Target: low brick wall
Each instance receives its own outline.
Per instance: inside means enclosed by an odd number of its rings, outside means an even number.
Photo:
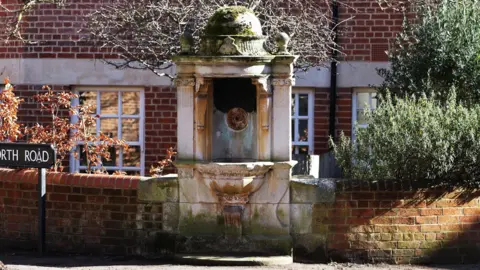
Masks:
[[[354,185],[330,181],[330,185],[327,189],[318,182],[310,188],[299,182],[292,185],[293,202],[292,209],[305,213],[305,224],[292,220],[297,250],[307,254],[311,259],[360,262],[417,263],[479,263],[480,245],[480,206],[479,193],[474,191],[453,191],[449,192],[420,189],[408,191],[400,185],[396,187],[369,187],[365,185]],[[303,194],[303,199],[296,198]]]
[[[290,231],[294,241],[294,257],[326,262],[331,261],[410,263],[475,263],[479,261],[480,244],[480,207],[479,192],[459,190],[448,192],[419,189],[412,191],[403,185],[384,187],[377,186],[373,187],[357,184],[348,181],[309,179],[295,179],[291,182]],[[47,251],[69,253],[162,256],[174,252],[178,221],[179,195],[176,175],[166,176],[159,179],[149,179],[137,177],[55,173],[47,173]],[[37,174],[35,170],[20,170],[0,169],[0,250],[26,249],[35,251],[37,242]]]
[[[150,203],[146,204],[137,201],[137,184],[143,179],[139,177],[52,173],[47,173],[46,233],[47,251],[54,251],[94,254],[139,255],[149,253],[154,253],[155,245],[152,241],[162,235],[162,204]],[[22,170],[0,169],[0,250],[25,249],[34,250],[37,245],[37,225],[38,215],[37,174],[36,170]]]

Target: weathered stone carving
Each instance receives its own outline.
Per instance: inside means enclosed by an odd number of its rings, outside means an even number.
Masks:
[[[220,176],[223,179],[230,176],[239,177],[258,177],[263,176],[274,166],[274,162],[256,162],[254,163],[214,163],[202,164],[204,163],[195,164],[194,168],[204,175],[215,179]]]
[[[241,217],[245,206],[249,200],[249,196],[259,190],[263,185],[265,181],[265,175],[272,167],[274,163],[256,164],[257,165],[243,163],[235,164],[229,163],[221,164],[210,163],[212,164],[198,164],[194,167],[202,174],[203,180],[209,182],[210,188],[217,196],[219,202],[222,207],[223,211],[226,236],[242,237],[242,230]]]
[[[175,85],[178,87],[191,87],[195,86],[195,79],[193,78],[189,78],[179,77],[175,79]]]
[[[205,78],[200,76],[196,76],[195,78],[196,82],[195,87],[195,92],[199,92],[201,88],[202,89],[206,89],[205,88],[204,86],[209,83],[210,83],[211,80],[207,79],[206,81]]]
[[[277,49],[277,53],[275,54],[289,54],[287,47],[290,40],[290,38],[287,33],[281,32],[277,34],[275,38]]]
[[[223,55],[235,55],[240,54],[238,46],[235,43],[235,39],[234,39],[231,37],[226,37],[223,41],[223,42],[219,49],[219,53]]]
[[[265,50],[264,45],[266,38],[262,33],[262,28],[259,20],[253,11],[245,7],[239,6],[235,7],[222,7],[218,9],[208,22],[205,28],[204,34],[201,38],[200,43],[200,53],[204,55],[225,55],[264,56],[271,54]],[[221,44],[219,48],[219,43]]]
[[[264,130],[269,130],[270,126],[269,120],[270,118],[271,95],[271,92],[268,86],[268,77],[261,77],[259,78],[253,78],[252,83],[257,86],[258,100],[257,99],[258,104],[258,108],[260,121],[260,127]]]
[[[232,108],[226,113],[227,123],[228,127],[236,131],[241,131],[245,129],[248,125],[248,114],[244,109],[240,108]]]
[[[249,199],[249,193],[234,194],[218,193],[217,192],[218,199],[219,197],[219,202],[223,205],[243,205],[247,203]]]
[[[291,86],[295,84],[295,79],[293,78],[276,78],[272,79],[272,85],[277,86]]]
[[[208,89],[210,88],[211,84],[211,79],[206,79],[202,77],[197,77],[196,89],[195,94],[196,101],[197,107],[196,105],[195,120],[197,128],[197,129],[202,130],[205,128],[205,123],[207,116],[208,93]]]
[[[271,93],[270,89],[268,86],[268,77],[258,77],[256,78],[252,78],[252,83],[257,86],[257,92],[263,97],[269,96]]]
[[[190,32],[186,32],[181,36],[180,41],[181,54],[186,55],[192,54],[193,53],[194,41],[193,37]]]

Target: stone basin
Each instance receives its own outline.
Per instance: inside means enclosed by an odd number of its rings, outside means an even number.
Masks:
[[[213,162],[211,163],[199,163],[195,164],[194,168],[203,175],[215,178],[232,177],[261,177],[270,170],[274,166],[274,162]]]
[[[195,170],[201,175],[206,186],[208,186],[218,196],[221,202],[230,201],[231,199],[240,200],[241,197],[245,201],[239,203],[246,203],[250,194],[257,191],[264,183],[266,173],[273,168],[274,162],[213,162],[211,163],[198,163],[194,165]]]
[[[206,163],[196,164],[195,168],[202,176],[204,182],[212,191],[216,193],[220,200],[223,198],[229,200],[225,197],[237,196],[244,198],[244,200],[248,200],[248,196],[252,193],[257,191],[263,184],[267,173],[274,166],[274,162],[213,162],[211,163]]]

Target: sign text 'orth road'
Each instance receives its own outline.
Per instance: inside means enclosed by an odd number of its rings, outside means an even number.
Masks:
[[[55,161],[55,152],[51,145],[41,144],[10,143],[0,143],[0,167],[7,167],[30,168],[49,168],[54,165]]]

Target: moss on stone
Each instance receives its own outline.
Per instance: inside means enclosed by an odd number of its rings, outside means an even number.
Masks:
[[[178,179],[176,175],[169,175],[167,176],[142,180],[140,181],[137,190],[138,194],[138,198],[140,201],[155,202],[178,202]]]
[[[262,222],[252,220],[247,226],[247,224],[243,227],[243,231],[245,235],[270,235],[268,236],[276,235],[281,236],[290,234],[289,233],[289,228],[272,226],[261,223]]]
[[[249,25],[244,24],[234,23],[235,21],[241,14],[250,13],[255,14],[252,10],[247,8],[243,6],[228,6],[226,7],[222,7],[216,10],[214,14],[210,18],[206,26],[205,30],[205,34],[213,36],[217,35],[221,36],[223,35],[246,36],[254,36],[255,34]]]
[[[324,224],[313,224],[312,227],[312,232],[316,234],[326,235],[328,232],[328,225]]]
[[[254,218],[255,220],[259,218],[260,216],[257,208],[255,208],[253,216],[253,220]]]
[[[219,237],[215,235],[195,235],[197,236],[182,237],[178,237],[176,242],[177,252],[192,254],[202,254],[215,253],[228,256],[264,256],[287,255],[291,255],[291,251],[293,243],[290,236],[282,237],[263,237],[259,238],[253,237],[232,238],[224,237]]]
[[[223,234],[224,229],[223,216],[207,213],[200,213],[194,216],[191,210],[190,210],[187,215],[182,217],[180,224],[179,229],[183,235],[208,234]]]
[[[293,239],[289,236],[287,237],[282,237],[269,239],[262,242],[257,242],[258,249],[261,250],[268,250],[269,252],[273,252],[279,254],[291,255],[292,253],[293,243]]]

